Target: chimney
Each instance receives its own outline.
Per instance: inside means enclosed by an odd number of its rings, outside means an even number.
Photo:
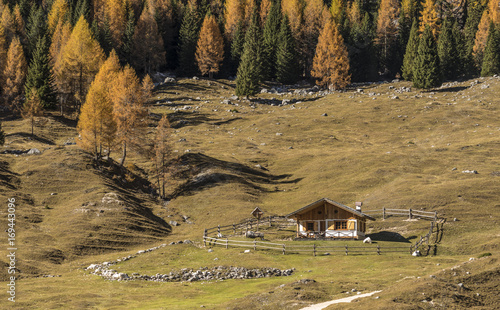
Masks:
[[[362,202],[355,202],[356,210],[360,212],[361,212],[361,210]]]

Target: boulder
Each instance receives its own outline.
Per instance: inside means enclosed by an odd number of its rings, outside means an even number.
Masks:
[[[372,243],[372,239],[369,237],[365,238],[363,241],[363,243],[367,243],[371,244]]]
[[[417,250],[413,252],[412,255],[412,256],[417,257],[421,256],[421,254],[419,250]]]
[[[29,155],[37,155],[41,154],[41,151],[40,150],[36,148],[34,148],[30,149],[27,153]]]

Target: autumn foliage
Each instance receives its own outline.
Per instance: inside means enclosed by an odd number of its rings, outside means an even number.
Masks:
[[[196,59],[200,72],[204,75],[208,74],[211,79],[213,74],[218,72],[221,63],[223,59],[224,51],[223,39],[218,26],[214,17],[207,15],[204,19],[197,44]]]
[[[340,89],[344,88],[350,83],[349,62],[347,50],[344,44],[343,39],[339,32],[335,22],[332,20],[326,22],[322,30],[318,40],[318,44],[314,58],[311,75],[318,79],[317,84],[323,87],[328,87],[332,89]]]

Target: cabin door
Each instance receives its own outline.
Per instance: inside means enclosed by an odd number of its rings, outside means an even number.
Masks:
[[[326,221],[320,221],[319,224],[319,231],[323,232],[326,231]]]

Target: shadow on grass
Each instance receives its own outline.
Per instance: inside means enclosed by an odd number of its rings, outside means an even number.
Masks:
[[[379,232],[365,235],[367,236],[365,237],[369,237],[374,241],[383,241],[398,242],[411,243],[411,241],[409,240],[416,238],[416,236],[412,236],[407,238],[403,237],[401,234],[394,232],[385,231],[381,231]]]
[[[4,187],[12,190],[16,190],[18,188],[15,186],[20,184],[19,174],[16,173],[11,171],[8,163],[4,161],[0,161],[0,187]]]
[[[262,185],[296,183],[303,179],[301,178],[288,180],[292,175],[288,174],[278,175],[273,175],[261,169],[252,168],[243,164],[221,160],[199,153],[189,153],[181,156],[179,160],[180,169],[175,177],[188,180],[181,185],[171,194],[170,198],[173,198],[184,195],[190,195],[197,191],[215,187],[219,185],[230,183],[240,184],[261,192],[271,192]]]
[[[467,86],[456,86],[454,87],[442,88],[431,90],[434,92],[458,92],[466,89],[470,87]]]
[[[74,119],[68,118],[64,116],[58,115],[54,115],[52,116],[54,120],[64,125],[69,127],[76,128],[78,121]]]
[[[10,137],[17,136],[34,140],[38,142],[50,145],[55,145],[55,143],[51,140],[41,137],[37,136],[36,134],[32,136],[31,133],[21,132],[15,132],[17,133],[6,134],[6,137]]]

